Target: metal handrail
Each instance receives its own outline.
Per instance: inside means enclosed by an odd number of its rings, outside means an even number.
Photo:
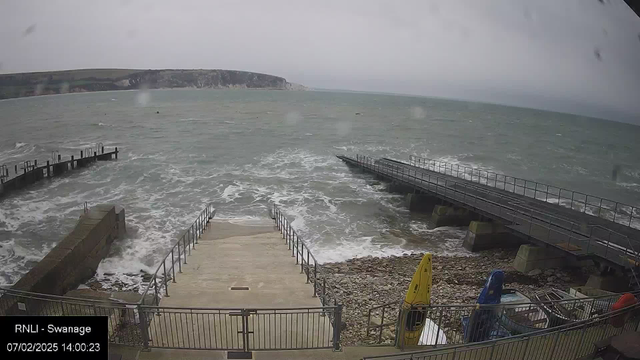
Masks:
[[[319,297],[323,306],[333,303],[334,306],[338,306],[339,302],[330,281],[327,276],[326,271],[311,252],[307,244],[301,239],[284,214],[274,203],[272,209],[272,215],[278,229],[282,233],[285,243],[292,252],[292,257],[296,256],[296,265],[300,264],[301,273],[306,273],[307,283],[313,282],[313,297]]]
[[[588,206],[596,207],[598,213],[597,217],[601,217],[602,210],[613,211],[613,221],[619,224],[634,228],[640,228],[640,224],[633,226],[633,219],[640,220],[640,215],[634,215],[636,212],[640,214],[640,209],[634,206],[596,196],[538,182],[498,173],[481,168],[469,167],[437,160],[410,155],[409,161],[419,167],[425,166],[429,166],[427,169],[467,180],[518,194],[517,188],[523,188],[522,195],[535,199],[551,203],[548,196],[550,194],[557,197],[557,205],[570,208],[576,211],[574,204],[581,204],[583,207],[581,212],[586,213]],[[618,210],[625,208],[629,208],[629,221],[624,223],[616,221],[618,215]],[[570,201],[570,206],[565,206],[561,201],[562,199]],[[559,189],[557,193],[549,192],[549,188]],[[528,195],[526,190],[533,190],[533,196]],[[538,197],[538,193],[545,194],[545,199]],[[589,202],[589,198],[596,200],[597,204]],[[470,175],[471,179],[466,178],[470,169]],[[527,187],[530,183],[534,184],[534,187]],[[503,183],[502,189],[498,185],[498,183]],[[562,195],[563,191],[568,195],[564,197]],[[508,181],[509,178],[513,179],[513,183]],[[577,198],[584,198],[583,202]],[[505,185],[511,185],[514,187],[508,187]],[[605,206],[609,202],[611,206]],[[474,176],[477,171],[478,176]],[[502,180],[497,179],[502,176]],[[481,176],[484,172],[485,176]]]
[[[164,291],[164,296],[169,296],[168,288],[169,286],[169,276],[173,282],[176,282],[175,268],[176,262],[178,265],[178,272],[182,273],[182,263],[187,264],[187,251],[190,255],[191,250],[195,248],[199,238],[215,215],[216,211],[213,207],[213,203],[209,203],[200,214],[188,229],[184,231],[177,241],[167,253],[156,269],[145,289],[138,304],[145,305],[144,301],[149,291],[153,288],[154,292],[153,303],[158,307],[163,287]],[[158,275],[162,269],[163,275],[160,286],[158,283]],[[171,259],[168,267],[167,260]]]
[[[569,238],[569,246],[571,243],[572,239],[576,241],[585,240],[574,236],[573,234],[577,233],[588,239],[587,250],[587,254],[592,247],[592,240],[596,241],[598,245],[604,246],[605,241],[597,238],[593,238],[592,234],[586,235],[579,232],[580,224],[548,214],[530,209],[526,213],[522,210],[514,208],[486,199],[465,191],[461,191],[456,187],[469,188],[474,188],[464,183],[430,174],[427,173],[427,191],[434,192],[431,187],[435,186],[435,194],[446,196],[449,192],[449,198],[461,202],[460,198],[452,197],[450,193],[459,194],[464,204],[471,205],[466,199],[473,200],[473,206],[477,205],[478,200],[490,206],[497,207],[499,211],[496,215],[514,223],[518,223],[514,220],[523,220],[529,222],[529,228],[527,234],[530,235],[531,228],[534,223],[533,220],[537,221],[536,226],[543,226],[548,230],[546,240],[550,239],[552,226],[563,230],[569,233],[564,233],[554,229],[554,233],[558,233]],[[425,173],[421,173],[422,177],[415,176],[417,172],[412,175],[404,167],[387,164],[380,165],[380,163],[366,156],[360,155],[356,155],[355,162],[364,167],[367,167],[377,172],[384,173],[381,169],[387,168],[393,174],[405,176],[417,181],[421,184],[425,183]],[[510,198],[497,193],[492,195],[508,203]],[[606,247],[605,254],[606,256],[612,248],[610,241],[606,241]],[[407,181],[403,178],[398,179],[415,187],[417,185]],[[556,222],[560,222],[569,223],[570,227],[561,225]],[[542,217],[533,215],[536,212],[543,215]],[[490,212],[490,210],[482,209],[484,211]],[[506,214],[502,214],[504,209]],[[613,250],[619,250],[614,247]]]
[[[614,230],[609,229],[599,224],[587,224],[587,227],[592,228],[600,228],[604,230],[609,234],[615,235],[622,238],[626,239],[630,247],[631,251],[628,251],[628,249],[624,249],[624,252],[637,258],[639,254],[635,249],[630,238],[626,235],[618,232]],[[552,218],[570,223],[572,226],[570,231],[580,233],[579,228],[580,224],[570,219],[554,215],[551,215],[545,212],[536,209],[530,208],[529,211],[537,213],[546,216],[552,217]],[[470,187],[479,191],[487,192],[484,188],[471,185]],[[413,166],[413,165],[404,163],[396,160],[392,160],[403,165]],[[508,198],[499,194],[491,193],[494,196],[498,196],[501,198]],[[588,233],[591,235],[593,230]],[[514,198],[514,202],[518,200]],[[574,231],[573,227],[577,227]],[[581,233],[585,236],[587,234]],[[456,181],[454,184],[458,184]]]
[[[610,312],[588,319],[552,328],[549,328],[523,334],[497,339],[471,343],[467,343],[450,346],[443,348],[438,348],[406,352],[365,357],[364,359],[415,359],[417,356],[426,358],[432,353],[437,353],[442,356],[441,351],[457,353],[461,349],[465,349],[471,350],[491,346],[495,347],[496,344],[505,342],[512,343],[519,341],[529,341],[533,338],[549,335],[558,337],[561,333],[576,330],[582,330],[595,325],[596,326],[600,323],[605,323],[609,320],[637,312],[640,308],[640,303],[634,305]],[[580,345],[582,345],[584,338],[580,339]],[[630,324],[627,317],[625,324]],[[493,359],[492,354],[486,359]],[[629,330],[634,332],[635,328]],[[605,336],[604,332],[600,336]],[[553,350],[555,352],[555,345]]]
[[[621,246],[617,248],[618,251],[622,251],[625,255],[631,256],[636,264],[640,262],[640,254],[636,251],[630,238],[629,237],[614,230],[609,229],[599,224],[588,224],[587,227],[590,228],[589,234],[589,238],[595,238],[602,242],[607,242],[607,247],[611,246],[610,241],[611,236],[614,235],[625,240],[629,247],[628,249]],[[579,228],[579,224],[571,220],[547,214],[547,213],[533,209],[529,209],[527,210],[548,216],[552,216],[557,219],[571,223],[571,227],[570,231],[580,233]],[[593,236],[593,228],[599,228],[605,230],[607,233],[609,240],[600,239],[596,236]],[[639,282],[633,266],[629,266],[632,276],[632,280],[634,280],[636,285],[640,288],[640,282]],[[416,166],[414,165],[408,164],[395,160],[391,160],[400,164],[412,166]],[[486,192],[486,189],[479,187],[471,187],[475,189]],[[391,161],[385,158],[385,162],[381,163],[386,166],[386,161]],[[497,194],[493,193],[491,194],[495,196]],[[577,230],[573,230],[575,226]],[[413,160],[415,161],[415,156]]]
[[[534,308],[542,305],[549,307],[561,306],[570,311],[588,311],[588,318],[600,315],[598,311],[608,310],[624,293],[616,293],[591,297],[585,297],[557,300],[533,301],[514,304],[505,303],[497,304],[444,304],[414,305],[404,310],[408,312],[436,315],[435,321],[441,329],[446,327],[443,318],[460,320],[460,315],[468,315],[474,311],[485,311],[500,314],[506,309],[521,308]],[[367,313],[367,326],[366,330],[368,335],[376,334],[378,343],[381,343],[383,329],[390,326],[396,326],[396,316],[402,308],[404,301],[398,300],[370,307]],[[377,318],[379,313],[380,324],[372,325],[372,319]],[[640,290],[629,292],[638,298],[640,295]],[[448,344],[452,344],[453,339],[449,338]],[[385,319],[389,321],[385,323]]]

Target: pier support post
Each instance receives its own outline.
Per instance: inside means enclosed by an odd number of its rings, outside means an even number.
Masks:
[[[393,181],[388,185],[388,192],[393,193],[402,194],[413,193],[414,189],[411,187],[399,182]]]
[[[622,292],[628,290],[628,279],[622,276],[610,275],[591,275],[585,285],[586,287],[590,287],[603,290],[614,292]]]
[[[463,247],[468,250],[474,252],[499,247],[512,247],[521,245],[522,241],[513,235],[504,228],[502,224],[496,223],[475,221],[471,221],[463,243]]]
[[[567,260],[564,255],[560,251],[528,244],[520,246],[516,257],[513,263],[515,269],[523,273],[527,273],[535,269],[539,269],[541,270],[549,268],[556,268],[561,267],[567,263]]]
[[[467,226],[471,221],[476,219],[477,215],[464,208],[458,208],[450,206],[435,205],[433,209],[432,216],[430,220],[430,227],[435,228],[445,226]]]
[[[405,196],[405,202],[408,209],[413,212],[419,212],[428,213],[432,212],[435,207],[439,201],[436,197],[431,196],[423,194],[410,193]]]

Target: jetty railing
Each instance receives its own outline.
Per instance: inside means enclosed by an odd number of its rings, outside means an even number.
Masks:
[[[467,166],[410,155],[409,160],[410,165],[488,186],[568,208],[612,221],[630,227],[640,229],[640,211],[638,207],[588,194],[517,177],[503,174],[480,168]]]
[[[189,308],[150,306],[134,303],[118,302],[112,299],[94,300],[36,293],[0,288],[0,316],[10,315],[85,316],[108,316],[109,343],[141,347],[145,349],[155,348],[223,350],[245,352],[258,350],[340,349],[339,324],[330,320],[340,318],[341,306],[333,306],[298,308]]]
[[[628,267],[629,261],[624,256],[638,259],[638,253],[632,249],[640,247],[640,243],[614,231],[598,226],[589,226],[584,234],[583,225],[569,219],[528,207],[524,208],[516,205],[511,197],[498,193],[490,193],[494,200],[481,196],[487,194],[479,194],[482,190],[473,185],[432,174],[415,171],[404,166],[384,163],[366,156],[358,155],[353,159],[345,158],[372,172],[385,176],[389,176],[414,188],[443,197],[449,201],[473,207],[477,211],[509,221],[514,229],[534,239],[559,247],[566,251],[598,256],[614,263]],[[634,241],[636,246],[628,246]]]
[[[484,359],[488,360],[507,359],[516,359],[531,360],[538,359],[571,360],[580,358],[598,351],[594,343],[622,333],[637,331],[640,323],[640,303],[588,319],[552,328],[547,328],[514,336],[471,343],[466,343],[440,348],[436,347],[424,350],[365,357],[364,359],[424,360],[447,359]]]
[[[402,310],[402,301],[389,302],[368,309],[366,334],[368,342],[374,344],[392,343],[403,349],[407,341],[413,344],[439,347],[511,336],[516,333],[554,327],[599,316],[610,311],[612,306],[623,294],[613,294],[594,297],[530,302],[512,304],[481,305],[477,304],[443,305],[413,306]],[[416,339],[421,335],[410,330],[424,323],[430,335],[422,339],[422,343]],[[532,326],[520,326],[510,321],[509,319],[520,317]],[[401,313],[404,317],[404,327],[397,321]],[[394,334],[393,338],[389,338],[388,334]],[[637,297],[640,292],[633,292]]]
[[[141,318],[148,319],[148,328],[143,335],[144,343],[149,347],[158,348],[223,350],[247,353],[256,350],[339,349],[339,325],[330,322],[330,318],[339,318],[341,306],[333,306],[298,308],[193,308],[165,307],[141,306]],[[153,339],[152,343],[147,339]]]
[[[152,275],[145,289],[139,302],[142,305],[153,305],[158,306],[162,296],[169,296],[169,284],[176,281],[176,264],[178,273],[182,273],[182,265],[187,263],[187,256],[191,254],[191,250],[195,248],[198,243],[198,239],[206,229],[209,224],[211,219],[215,216],[216,210],[210,202],[201,212],[188,229],[184,231],[177,241],[167,253]]]
[[[326,273],[326,271],[311,252],[308,245],[302,240],[295,230],[290,224],[285,214],[273,203],[271,211],[271,215],[275,222],[277,229],[281,232],[286,245],[291,252],[291,256],[296,258],[296,265],[300,264],[300,273],[306,274],[307,283],[313,283],[313,296],[319,298],[323,306],[338,306],[339,300],[335,293],[334,288]]]

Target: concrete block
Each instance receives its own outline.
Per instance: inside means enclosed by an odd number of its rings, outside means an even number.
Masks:
[[[476,219],[477,215],[463,208],[456,208],[451,206],[435,205],[432,214],[430,221],[430,227],[435,228],[445,226],[467,226],[471,221]]]
[[[422,194],[410,193],[405,196],[405,200],[407,208],[411,211],[416,212],[423,212],[427,213],[432,212],[437,203],[438,203],[439,199],[435,197]]]
[[[497,223],[475,221],[471,221],[463,243],[463,247],[468,250],[473,252],[492,248],[517,246],[521,244],[522,242],[505,229],[501,224]]]
[[[534,269],[542,269],[563,267],[567,265],[568,262],[566,258],[562,253],[552,249],[539,247],[527,244],[528,245],[521,245],[513,264],[515,269],[523,273],[527,273]]]
[[[585,285],[587,287],[608,291],[616,293],[621,292],[627,291],[629,282],[628,278],[620,276],[611,275],[603,276],[595,275],[591,275]]]
[[[413,193],[414,192],[414,188],[399,182],[393,181],[388,186],[388,192],[392,193],[401,194]]]

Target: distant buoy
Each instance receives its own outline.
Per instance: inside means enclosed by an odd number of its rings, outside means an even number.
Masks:
[[[159,111],[155,112],[158,114],[159,114]]]

